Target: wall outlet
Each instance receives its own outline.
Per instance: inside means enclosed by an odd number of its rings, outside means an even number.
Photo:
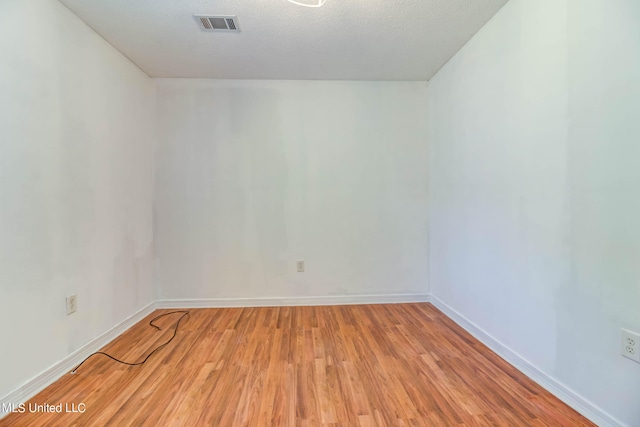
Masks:
[[[621,338],[622,336],[621,349],[621,353],[623,356],[640,363],[640,334],[638,334],[628,330],[622,329]]]
[[[66,303],[67,315],[71,315],[72,313],[76,312],[77,308],[77,297],[74,293],[74,295],[68,296],[66,299]]]
[[[303,261],[297,261],[297,272],[304,272],[305,270],[305,262]]]

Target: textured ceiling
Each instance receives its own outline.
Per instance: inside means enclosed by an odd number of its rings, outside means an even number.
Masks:
[[[153,77],[188,77],[232,79],[413,80],[427,80],[500,9],[507,0],[329,0],[320,8],[300,7],[283,0],[60,0],[71,10],[149,75]],[[241,33],[217,33],[201,32],[193,18],[193,14],[237,15]]]

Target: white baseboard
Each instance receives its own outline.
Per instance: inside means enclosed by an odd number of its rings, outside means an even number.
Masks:
[[[0,398],[0,403],[11,404],[19,404],[25,402],[69,372],[91,354],[97,351],[155,310],[155,303],[150,303],[132,315],[115,326],[89,342],[71,354],[36,376],[14,391]],[[0,410],[0,419],[7,414]]]
[[[431,303],[456,323],[525,375],[581,414],[596,424],[601,427],[626,427],[624,424],[554,378],[543,372],[464,316],[435,296],[430,296]]]
[[[375,304],[429,302],[429,294],[392,294],[388,295],[352,295],[330,296],[302,297],[277,297],[255,298],[228,298],[206,299],[164,299],[156,301],[156,308],[213,308],[236,307],[265,307],[288,306],[315,306],[338,305]]]

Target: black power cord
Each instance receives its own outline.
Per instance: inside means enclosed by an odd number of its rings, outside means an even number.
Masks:
[[[99,351],[94,353],[90,355],[86,358],[77,366],[71,371],[71,374],[75,374],[76,370],[82,366],[87,360],[96,355],[103,355],[108,357],[119,363],[124,364],[130,366],[138,366],[143,364],[156,352],[162,348],[168,345],[174,339],[176,335],[181,322],[188,314],[189,316],[189,311],[178,310],[180,311],[174,311],[162,314],[152,319],[149,324],[160,331],[162,329],[153,323],[157,319],[173,314],[178,313],[183,313],[176,323],[172,337],[166,342],[162,344],[156,348],[147,355],[143,361],[134,363],[126,362],[118,359],[106,353]]]

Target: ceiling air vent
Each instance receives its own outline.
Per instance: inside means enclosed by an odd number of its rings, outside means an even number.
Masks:
[[[220,32],[218,31],[229,32],[239,32],[239,28],[236,16],[222,16],[200,15],[195,15],[196,20],[198,23],[201,30],[206,31],[213,31]]]

